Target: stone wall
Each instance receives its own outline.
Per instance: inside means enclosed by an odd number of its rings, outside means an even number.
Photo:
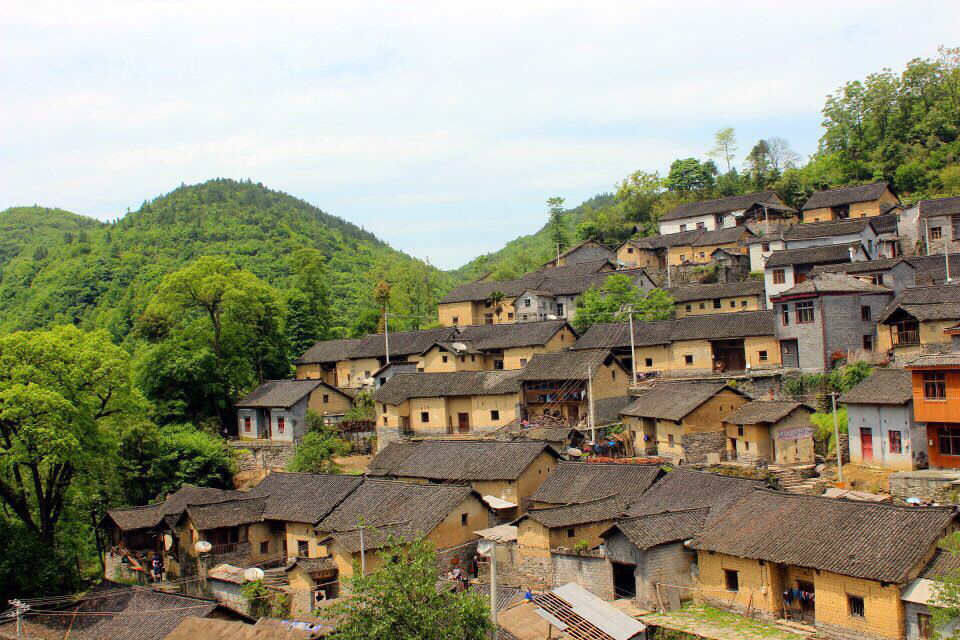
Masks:
[[[554,586],[559,586],[571,582],[575,582],[603,600],[610,601],[614,600],[613,577],[612,566],[607,557],[601,554],[579,554],[563,552],[555,550],[551,552],[552,580]]]
[[[263,441],[249,441],[236,440],[228,442],[236,454],[238,471],[250,471],[266,469],[284,469],[295,453],[295,445],[288,443],[274,443]]]
[[[903,500],[910,497],[941,502],[956,503],[955,497],[960,491],[960,471],[947,471],[937,472],[929,470],[924,471],[904,472],[889,475],[889,493],[895,497]]]
[[[712,453],[718,454],[721,461],[726,459],[726,434],[724,430],[715,432],[683,434],[682,443],[685,464],[700,464],[708,462],[707,456]]]

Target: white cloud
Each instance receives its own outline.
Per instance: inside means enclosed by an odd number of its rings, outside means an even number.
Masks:
[[[399,248],[451,267],[542,225],[545,197],[564,194],[571,203],[605,189],[634,168],[664,169],[674,157],[703,154],[716,128],[735,125],[744,148],[759,136],[786,135],[803,154],[815,150],[822,98],[842,83],[888,66],[898,68],[911,57],[933,55],[937,43],[951,44],[960,10],[954,3],[873,1],[808,2],[801,6],[764,2],[535,2],[444,3],[440,2],[79,2],[10,4],[0,18],[0,206],[37,202],[109,218],[179,184],[217,176],[248,177],[299,196],[374,231]]]

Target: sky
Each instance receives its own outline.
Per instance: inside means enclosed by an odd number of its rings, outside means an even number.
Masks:
[[[563,196],[571,207],[605,190],[636,169],[666,171],[673,158],[705,155],[718,128],[734,126],[740,145],[737,163],[760,137],[785,136],[804,157],[816,151],[824,97],[842,84],[888,67],[898,70],[911,58],[934,56],[938,45],[957,46],[960,2],[855,0],[791,3],[749,1],[575,2],[538,0],[466,2],[339,2],[147,1],[10,2],[0,13],[0,207],[39,204],[111,220],[174,188],[216,177],[247,178],[296,196],[367,229],[399,249],[446,269],[456,267],[544,224],[547,197]]]

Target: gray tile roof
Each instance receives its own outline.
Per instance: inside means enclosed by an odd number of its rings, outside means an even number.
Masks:
[[[776,423],[789,415],[798,409],[805,410],[809,414],[815,413],[815,409],[799,402],[768,400],[753,400],[723,417],[723,421],[733,424],[742,425],[765,423]]]
[[[879,272],[885,272],[901,264],[905,264],[908,268],[916,270],[914,265],[909,261],[901,257],[886,259],[870,260],[847,263],[815,266],[810,273],[810,277],[815,277],[823,273],[834,273],[863,274]]]
[[[293,362],[296,364],[332,363],[350,358],[359,346],[363,339],[338,339],[334,340],[319,341],[312,346],[302,355]]]
[[[921,200],[918,204],[920,218],[960,215],[960,196],[927,200]]]
[[[521,519],[528,518],[548,528],[568,527],[585,524],[601,522],[615,519],[623,513],[625,507],[619,495],[613,494],[608,496],[594,499],[588,502],[540,509],[531,509]]]
[[[630,240],[631,244],[639,248],[649,250],[660,250],[667,249],[678,246],[691,246],[705,231],[701,229],[695,229],[693,230],[680,232],[669,234],[662,234],[640,237]]]
[[[588,367],[592,376],[596,376],[598,371],[605,363],[618,368],[623,376],[629,374],[620,362],[609,351],[597,350],[582,350],[542,354],[535,354],[520,372],[519,379],[525,381],[586,380],[588,379]]]
[[[469,482],[484,480],[516,480],[534,461],[543,451],[554,457],[559,457],[555,450],[545,442],[520,440],[511,442],[466,440],[432,440],[413,444],[391,443],[372,460],[367,471],[368,477],[386,476]]]
[[[861,234],[871,223],[871,218],[850,219],[798,224],[791,227],[783,232],[783,239],[789,241]]]
[[[477,350],[491,350],[530,346],[540,346],[544,345],[563,328],[569,326],[565,320],[547,320],[534,322],[524,322],[512,324],[474,325],[464,326],[451,342],[462,342]]]
[[[652,387],[641,392],[631,404],[621,410],[621,414],[627,416],[663,419],[678,421],[720,392],[728,387],[724,381],[718,382],[658,382]]]
[[[872,284],[844,273],[824,272],[797,285],[773,297],[773,299],[806,295],[843,294],[857,293],[862,294],[893,294],[892,290],[886,287]]]
[[[321,386],[328,386],[318,379],[311,380],[268,380],[238,401],[236,407],[241,408],[289,408]],[[337,391],[332,387],[328,387],[331,391]]]
[[[725,511],[722,518],[712,519],[692,544],[695,548],[739,557],[823,570],[868,580],[904,584],[957,516],[954,508],[899,507],[890,505],[832,499],[765,490],[758,490],[740,500]]]
[[[946,261],[943,253],[924,256],[917,256],[904,259],[916,268],[916,284],[920,287],[944,282],[946,273]],[[949,253],[950,272],[951,278],[955,280],[960,279],[960,253]]]
[[[741,240],[743,236],[754,236],[745,226],[737,226],[708,231],[704,231],[693,243],[692,246],[706,246],[735,243]]]
[[[233,527],[263,521],[267,497],[261,497],[255,498],[245,497],[244,498],[204,505],[188,506],[185,513],[191,520],[195,528],[202,531],[227,527]]]
[[[373,393],[374,402],[396,405],[412,398],[421,398],[482,395],[501,395],[519,392],[520,386],[520,375],[523,370],[495,370],[491,371],[474,371],[415,373],[397,373]]]
[[[878,200],[889,186],[888,182],[877,182],[875,183],[851,187],[843,187],[817,192],[811,195],[801,208],[802,211],[843,205]]]
[[[595,425],[599,427],[621,422],[620,412],[632,402],[633,398],[628,395],[594,399],[594,415]]]
[[[875,368],[869,377],[862,381],[840,397],[840,401],[849,404],[860,404],[903,405],[911,401],[913,393],[912,384],[912,375],[908,370],[892,368],[888,369]]]
[[[706,507],[712,510],[711,515],[718,513],[734,502],[758,489],[766,486],[765,482],[692,470],[678,468],[669,472],[640,497],[629,509],[627,515],[631,517],[667,512],[681,511]]]
[[[905,289],[890,303],[879,317],[878,322],[885,323],[899,310],[921,321],[930,320],[943,320],[960,319],[960,285],[941,285],[939,286],[915,287]]]
[[[861,246],[860,242],[836,244],[802,248],[777,250],[772,253],[768,258],[765,265],[768,268],[794,265],[799,264],[812,264],[836,262],[851,262],[850,255],[851,247],[855,251]]]
[[[542,296],[553,295],[579,295],[592,287],[601,288],[610,275],[626,275],[637,278],[647,274],[642,268],[613,271],[589,271],[572,275],[577,272],[572,269],[561,274],[552,272],[568,269],[565,267],[558,267],[532,272],[513,280],[472,283],[458,286],[440,300],[440,304],[471,301],[480,301],[488,299],[493,292],[500,291],[506,298],[514,298],[529,290]]]
[[[106,515],[123,531],[157,527],[166,516],[175,519],[186,509],[188,504],[196,505],[220,502],[226,500],[239,498],[246,495],[239,491],[189,485],[184,485],[174,492],[165,497],[163,501],[158,503],[139,507],[110,509]]]
[[[690,217],[735,211],[740,210],[745,210],[757,202],[775,202],[780,201],[772,190],[738,196],[734,196],[699,202],[683,204],[663,215],[660,220],[668,221]]]
[[[954,554],[946,550],[938,549],[931,560],[918,577],[935,580],[958,575],[957,572],[960,568],[960,554]]]
[[[741,282],[685,285],[671,288],[669,292],[674,298],[676,303],[681,303],[700,300],[708,300],[716,298],[752,296],[763,296],[765,292],[765,286],[763,280],[748,280]]]
[[[664,473],[660,466],[655,464],[648,464],[573,462],[560,462],[557,467],[531,497],[532,501],[558,505],[588,502],[599,496],[618,494],[625,504],[629,504],[653,485]]]
[[[728,313],[693,315],[666,321],[650,323],[634,322],[634,345],[639,346],[650,346],[666,344],[678,340],[739,338],[755,336],[772,336],[775,332],[776,317],[774,310],[761,310]],[[615,323],[599,323],[592,326],[577,341],[571,350],[626,348],[630,346],[629,326],[627,322]]]
[[[646,550],[659,545],[691,539],[702,531],[709,513],[709,508],[700,508],[619,519],[607,532],[601,535],[607,538],[613,531],[618,530],[632,543],[640,550]]]
[[[419,355],[435,342],[447,340],[454,338],[457,330],[453,327],[445,328],[396,332],[390,332],[389,337],[390,356],[400,356]],[[381,334],[367,335],[350,358],[371,358],[384,357],[386,353],[385,335]]]
[[[274,472],[267,476],[247,493],[247,497],[266,497],[266,502],[262,517],[266,520],[272,520],[315,524],[328,514],[334,507],[362,483],[362,477],[345,475],[304,473]]]
[[[906,364],[907,367],[915,368],[930,367],[960,367],[960,352],[954,351],[948,352],[934,352],[922,353],[909,360]]]

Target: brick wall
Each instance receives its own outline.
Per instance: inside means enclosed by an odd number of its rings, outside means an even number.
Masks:
[[[551,552],[551,561],[554,586],[560,586],[571,582],[575,582],[603,600],[610,601],[614,600],[613,579],[612,566],[605,556],[597,554],[577,554],[555,551]]]

